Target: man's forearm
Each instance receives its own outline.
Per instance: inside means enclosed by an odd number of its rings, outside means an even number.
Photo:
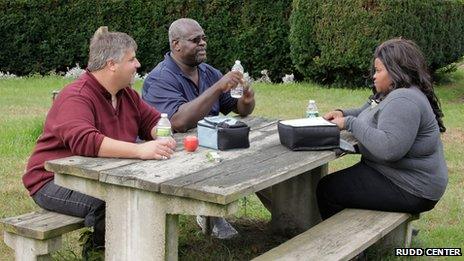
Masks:
[[[121,141],[105,137],[102,142],[98,153],[98,157],[105,157],[126,158],[138,158],[137,151],[137,144],[128,142]]]
[[[198,121],[205,117],[211,110],[211,109],[214,104],[219,98],[221,94],[221,90],[213,85],[211,88],[209,88],[197,98],[191,101],[180,106],[177,112],[172,116],[171,120],[172,128],[178,132],[185,132],[189,129],[196,127]]]

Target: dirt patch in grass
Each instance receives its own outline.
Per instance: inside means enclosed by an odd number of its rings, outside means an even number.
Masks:
[[[199,233],[197,237],[192,238],[187,242],[180,242],[179,252],[180,260],[249,260],[262,254],[288,240],[288,237],[275,234],[271,231],[270,224],[265,221],[242,218],[228,221],[237,229],[240,235],[228,240],[221,240],[205,236]],[[188,224],[189,228],[194,224]]]
[[[464,130],[463,130],[459,128],[449,128],[444,134],[443,132],[442,138],[443,142],[448,143],[446,144],[463,143],[464,139]]]
[[[1,117],[5,117],[4,116],[11,118],[29,117],[32,115],[43,115],[45,116],[49,109],[49,108],[40,107],[32,106],[27,107],[25,106],[21,106],[9,105],[4,111],[5,115]]]

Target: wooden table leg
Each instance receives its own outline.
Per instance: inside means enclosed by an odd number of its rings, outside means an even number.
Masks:
[[[272,187],[272,216],[271,225],[274,232],[288,236],[294,236],[308,229],[321,221],[316,198],[316,190],[317,184],[320,179],[328,170],[328,163],[317,168],[290,179],[284,182],[277,184]]]
[[[167,199],[158,194],[144,191],[115,186],[108,187],[106,201],[106,243],[105,260],[177,260],[177,242],[178,238],[177,225],[177,215],[167,215],[166,211]],[[167,236],[170,240],[165,240]],[[170,251],[176,251],[172,254]]]

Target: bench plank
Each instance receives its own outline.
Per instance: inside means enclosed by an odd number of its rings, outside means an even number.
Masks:
[[[254,259],[255,261],[264,260],[349,260],[386,235],[401,224],[411,218],[411,214],[355,209],[346,209],[310,229],[275,248]]]
[[[82,218],[69,216],[53,212],[43,210],[14,217],[6,218],[1,220],[4,226],[4,230],[21,236],[41,240],[49,239],[80,228],[84,227],[84,219]]]

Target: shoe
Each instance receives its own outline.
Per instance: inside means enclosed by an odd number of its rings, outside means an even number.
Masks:
[[[415,228],[412,228],[412,237],[415,237],[419,234],[420,230]]]
[[[219,239],[230,239],[234,237],[238,234],[237,230],[228,222],[225,219],[221,217],[214,217],[212,221],[213,225],[213,227],[211,235],[212,236]]]
[[[220,239],[230,239],[238,235],[238,233],[236,229],[222,217],[211,217],[212,228],[211,235],[213,237]],[[206,223],[206,217],[202,216],[197,216],[196,218],[197,224],[201,227],[203,231],[205,231]]]
[[[206,218],[203,216],[197,215],[196,217],[196,221],[198,225],[202,230],[204,232],[205,232],[206,222]]]

